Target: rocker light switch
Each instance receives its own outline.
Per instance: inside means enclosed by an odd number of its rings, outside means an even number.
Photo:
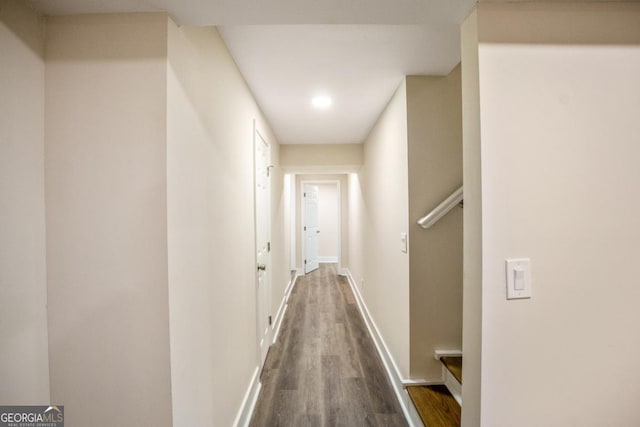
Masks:
[[[520,265],[516,265],[516,266],[513,271],[514,271],[514,287],[516,291],[523,291],[525,288],[525,283],[524,274],[525,272]]]
[[[506,262],[507,299],[514,299],[531,298],[531,282],[530,259],[508,259]]]

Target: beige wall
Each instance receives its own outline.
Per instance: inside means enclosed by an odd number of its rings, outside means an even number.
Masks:
[[[257,127],[270,143],[272,163],[278,165],[278,145],[223,42],[215,28],[177,26],[169,20],[167,97],[168,101],[168,135],[167,192],[171,337],[171,369],[174,425],[200,425],[205,420],[212,425],[232,425],[252,376],[257,367],[254,217],[253,120],[257,118]],[[284,219],[288,195],[284,194],[282,173],[277,166],[271,176],[272,206],[272,236],[271,279],[272,283],[271,314],[275,316],[289,280],[288,264],[289,244]]]
[[[161,426],[171,425],[166,210],[166,46],[167,18],[165,14],[131,14],[127,15],[90,15],[48,18],[46,52],[46,139],[47,271],[49,291],[49,331],[51,386],[51,400],[66,405],[67,424],[101,426],[147,424]]]
[[[0,0],[0,141],[0,343],[0,404],[47,404],[49,400],[49,371],[48,358],[45,232],[44,172],[44,26],[39,17],[20,0]]]
[[[317,169],[327,170],[327,168],[336,167],[343,169],[357,169],[363,162],[363,144],[287,144],[280,147],[280,160],[282,167],[295,169],[306,168],[310,170]]]
[[[318,251],[320,257],[337,257],[339,245],[339,224],[338,197],[338,186],[333,184],[322,184],[318,186],[318,224],[320,232],[318,243],[319,248]]]
[[[350,227],[349,250],[349,267],[353,277],[360,289],[370,312],[403,377],[409,377],[409,256],[400,250],[400,234],[408,231],[408,205],[407,110],[406,84],[404,80],[373,128],[364,145],[364,163],[360,173],[349,175],[349,221]]]
[[[0,157],[3,188],[1,193],[4,255],[0,258],[0,290],[4,304],[0,333],[5,345],[0,353],[3,403],[64,403],[67,407],[67,422],[76,425],[172,425],[172,408],[176,424],[209,420],[214,424],[231,425],[257,365],[255,309],[255,266],[253,198],[253,118],[272,144],[272,279],[271,313],[275,316],[289,281],[289,217],[291,197],[279,165],[279,147],[215,28],[178,28],[163,14],[93,15],[48,18],[45,56],[44,23],[21,2],[0,1],[0,46],[6,66],[0,68]],[[49,364],[51,371],[51,400],[49,394]],[[45,175],[47,212],[45,216]],[[49,310],[47,319],[47,279]]]
[[[480,158],[475,147],[464,151],[482,166],[482,219],[482,240],[482,426],[581,425],[636,425],[640,419],[637,398],[640,394],[640,371],[635,365],[640,353],[639,312],[640,289],[628,261],[638,259],[640,206],[633,196],[633,190],[640,179],[638,133],[640,54],[640,5],[612,4],[596,6],[575,5],[488,5],[478,9],[480,118],[481,122]],[[528,300],[505,300],[504,259],[512,257],[531,257],[533,296]],[[527,42],[539,41],[545,44],[525,44],[511,36],[512,25],[528,35]],[[631,34],[625,41],[598,37],[604,33]],[[559,30],[557,25],[571,25],[570,36]],[[503,27],[505,38],[495,38]],[[490,43],[484,42],[485,27]],[[576,37],[585,41],[576,46]]]
[[[436,349],[462,350],[462,208],[456,207],[427,231],[418,225],[417,221],[462,185],[462,158],[461,79],[460,66],[457,66],[447,77],[407,76],[408,159],[410,284],[410,377],[431,380],[440,380],[442,370],[441,363],[431,357]]]
[[[481,407],[482,315],[482,225],[480,135],[480,106],[478,72],[478,41],[477,12],[474,10],[461,26],[461,59],[463,156],[464,207],[463,212],[463,339],[462,345],[464,382],[462,388],[463,409],[462,414],[462,427],[472,427],[480,425]]]
[[[349,214],[348,176],[345,174],[299,174],[295,176],[295,200],[297,201],[295,214],[296,246],[296,263],[298,271],[303,271],[304,263],[304,259],[302,251],[302,238],[303,234],[302,227],[302,222],[303,200],[301,190],[302,182],[307,181],[311,183],[318,183],[324,181],[340,181],[340,195],[341,203],[340,207],[341,213],[341,231],[340,242],[341,246],[340,259],[340,266],[343,268],[349,265],[349,226],[350,228]],[[280,148],[286,147],[285,145],[281,145]]]

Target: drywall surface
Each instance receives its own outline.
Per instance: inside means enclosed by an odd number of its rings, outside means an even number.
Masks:
[[[49,366],[48,359],[45,214],[44,185],[44,25],[40,18],[23,1],[1,0],[0,5],[0,115],[0,343],[0,403],[4,405],[15,404],[49,404]]]
[[[166,199],[166,46],[167,18],[165,14],[129,14],[125,15],[89,15],[47,18],[45,102],[46,152],[47,260],[51,386],[51,400],[66,406],[66,420],[69,425],[111,426],[116,425],[171,425],[171,398],[169,344]]]
[[[349,267],[353,277],[360,289],[371,314],[403,377],[409,377],[409,255],[401,251],[400,239],[401,233],[408,233],[408,171],[407,148],[407,105],[406,84],[404,80],[373,128],[364,145],[364,163],[358,175],[350,175],[349,182],[350,220]],[[359,224],[353,230],[351,224]]]
[[[475,9],[461,26],[461,54],[462,58],[461,71],[462,98],[463,166],[464,200],[463,219],[463,335],[462,340],[464,385],[462,389],[462,399],[464,403],[462,413],[462,427],[474,427],[480,425],[481,409],[482,313],[482,214],[480,138],[480,105],[478,75],[478,41],[477,12]]]
[[[199,425],[205,420],[212,425],[232,425],[252,377],[258,366],[256,328],[256,293],[254,223],[254,123],[270,144],[276,167],[271,171],[272,215],[272,316],[276,314],[289,280],[288,263],[289,251],[283,217],[284,213],[283,176],[277,164],[278,146],[242,77],[215,28],[177,26],[169,20],[167,97],[168,101],[167,125],[168,133],[167,191],[172,387],[174,425]]]
[[[638,112],[640,108],[640,5],[610,3],[597,8],[576,4],[567,6],[566,21],[558,20],[558,6],[492,6],[478,11],[480,45],[478,50],[481,130],[483,311],[482,426],[522,426],[551,425],[564,426],[635,425],[639,423],[640,370],[635,365],[640,353],[639,312],[640,289],[629,268],[629,260],[640,258],[640,205],[632,193],[640,179],[637,161],[640,156]],[[504,259],[517,257],[530,257],[533,281],[532,299],[506,301]],[[534,42],[542,32],[558,36],[542,44],[510,43],[510,32],[498,40],[495,33],[513,23]],[[571,25],[571,37],[564,38],[557,25]],[[622,41],[599,36],[605,32],[628,36]],[[487,28],[491,43],[483,42],[483,28]],[[558,363],[558,357],[571,361],[568,365]],[[597,27],[585,25],[598,17]]]
[[[442,365],[432,357],[435,350],[462,350],[462,208],[456,207],[427,230],[416,224],[418,220],[434,208],[462,185],[462,136],[461,71],[458,65],[447,77],[411,76],[406,77],[407,87],[409,223],[410,269],[410,344],[411,349],[410,376],[414,378],[435,381],[441,379]]]
[[[299,168],[304,167],[310,170],[317,169],[317,170],[335,167],[345,169],[345,168],[356,169],[363,164],[363,144],[283,144],[280,148],[280,161],[283,168]]]

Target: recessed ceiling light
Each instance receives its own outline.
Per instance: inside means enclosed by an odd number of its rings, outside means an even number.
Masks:
[[[312,99],[312,105],[317,108],[321,109],[325,109],[330,107],[331,106],[333,101],[330,97],[326,96],[317,96],[313,98]]]

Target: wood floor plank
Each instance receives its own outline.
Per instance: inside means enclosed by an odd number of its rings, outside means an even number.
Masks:
[[[400,414],[394,414],[375,414],[375,425],[378,427],[398,427],[405,426],[406,422],[404,416]]]
[[[443,358],[442,356],[441,361],[447,368],[457,380],[462,385],[462,357],[456,356],[448,356]]]
[[[321,427],[322,425],[321,416],[316,414],[312,415],[307,415],[306,414],[298,416],[295,425],[301,427]]]
[[[460,426],[461,420],[461,408],[457,402],[444,385],[435,385],[433,386],[415,386],[407,387],[407,391],[417,410],[424,424],[429,427],[456,427]]]
[[[367,330],[348,282],[342,277],[337,276],[334,264],[321,264],[321,268],[310,274],[298,278],[290,297],[277,342],[270,348],[261,376],[262,387],[250,425],[255,427],[268,426],[380,426],[403,427],[407,425],[371,338]]]

